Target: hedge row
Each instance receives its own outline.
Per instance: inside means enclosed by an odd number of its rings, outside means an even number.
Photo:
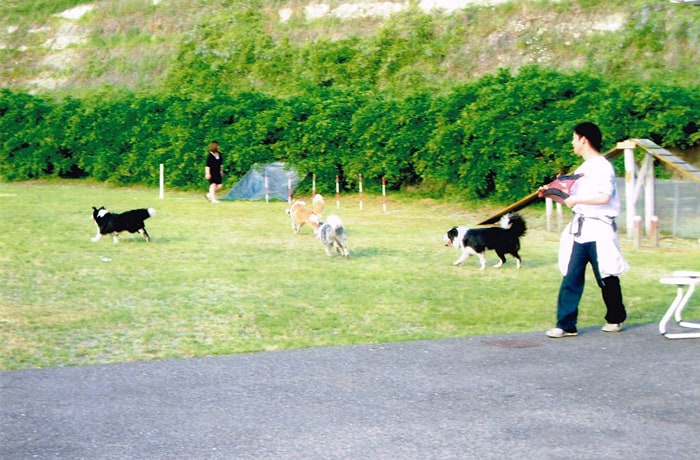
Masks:
[[[303,174],[315,173],[321,191],[332,192],[336,175],[340,175],[343,188],[355,189],[358,173],[363,175],[368,192],[378,187],[383,176],[392,190],[415,184],[432,193],[462,193],[467,198],[517,199],[578,162],[570,150],[571,126],[586,119],[599,123],[604,131],[604,149],[613,148],[616,141],[632,137],[650,138],[665,147],[684,148],[700,143],[700,91],[668,86],[612,83],[581,74],[566,75],[536,67],[526,67],[515,75],[504,69],[440,96],[408,89],[403,93],[317,87],[303,94],[281,99],[260,93],[218,94],[196,99],[175,95],[124,95],[107,97],[97,94],[80,99],[54,100],[4,89],[0,95],[0,176],[10,181],[49,177],[85,177],[122,184],[156,184],[159,163],[166,164],[166,185],[182,189],[202,188],[206,146],[211,139],[218,139],[225,153],[228,182],[233,183],[255,163],[286,161]]]

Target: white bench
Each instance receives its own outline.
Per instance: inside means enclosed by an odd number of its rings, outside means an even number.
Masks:
[[[677,288],[677,293],[673,301],[659,323],[659,332],[668,339],[691,338],[700,338],[700,323],[695,322],[683,321],[682,316],[683,311],[694,292],[697,285],[700,284],[700,272],[690,271],[674,271],[671,277],[660,278],[660,282],[664,284],[675,285]],[[686,331],[686,332],[667,333],[665,328],[673,315],[679,327],[699,330],[695,332]]]

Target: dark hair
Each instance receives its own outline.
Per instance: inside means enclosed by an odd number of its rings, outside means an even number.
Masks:
[[[583,122],[576,125],[572,130],[578,135],[586,138],[591,145],[595,150],[600,152],[602,145],[602,134],[598,126],[591,122]]]

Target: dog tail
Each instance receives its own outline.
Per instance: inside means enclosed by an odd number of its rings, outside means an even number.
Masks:
[[[330,225],[334,229],[338,228],[342,228],[343,224],[342,221],[339,216],[335,215],[328,215],[326,219],[326,223]]]
[[[312,203],[312,207],[313,213],[318,215],[322,214],[325,204],[323,197],[319,194],[316,194],[313,198]]]
[[[501,227],[506,229],[510,229],[514,234],[518,238],[525,235],[527,229],[526,224],[523,218],[517,213],[507,214],[504,218],[501,223]]]

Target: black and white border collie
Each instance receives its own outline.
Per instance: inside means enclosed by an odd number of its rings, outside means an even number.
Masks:
[[[520,249],[520,239],[526,232],[526,223],[519,214],[507,214],[501,218],[500,227],[482,227],[478,228],[454,227],[444,235],[445,246],[452,246],[461,251],[461,256],[452,264],[456,266],[461,264],[471,255],[478,255],[482,270],[486,269],[486,259],[484,254],[487,249],[494,250],[500,259],[494,267],[499,269],[506,261],[505,254],[511,254],[516,260],[517,268],[521,267],[521,259],[518,253]]]
[[[332,255],[331,249],[335,248],[336,252],[346,258],[349,256],[349,252],[347,248],[347,234],[344,229],[341,219],[336,215],[329,215],[326,220],[326,222],[318,222],[318,226],[314,231],[315,235],[324,245],[325,251],[328,256]]]
[[[111,234],[114,243],[118,243],[118,237],[120,232],[125,231],[132,233],[138,232],[150,243],[150,237],[146,230],[144,221],[155,214],[155,209],[151,208],[145,208],[130,210],[123,213],[112,213],[103,206],[99,208],[93,207],[93,212],[92,217],[97,227],[97,232],[94,238],[90,239],[94,242],[98,242],[103,235]]]

